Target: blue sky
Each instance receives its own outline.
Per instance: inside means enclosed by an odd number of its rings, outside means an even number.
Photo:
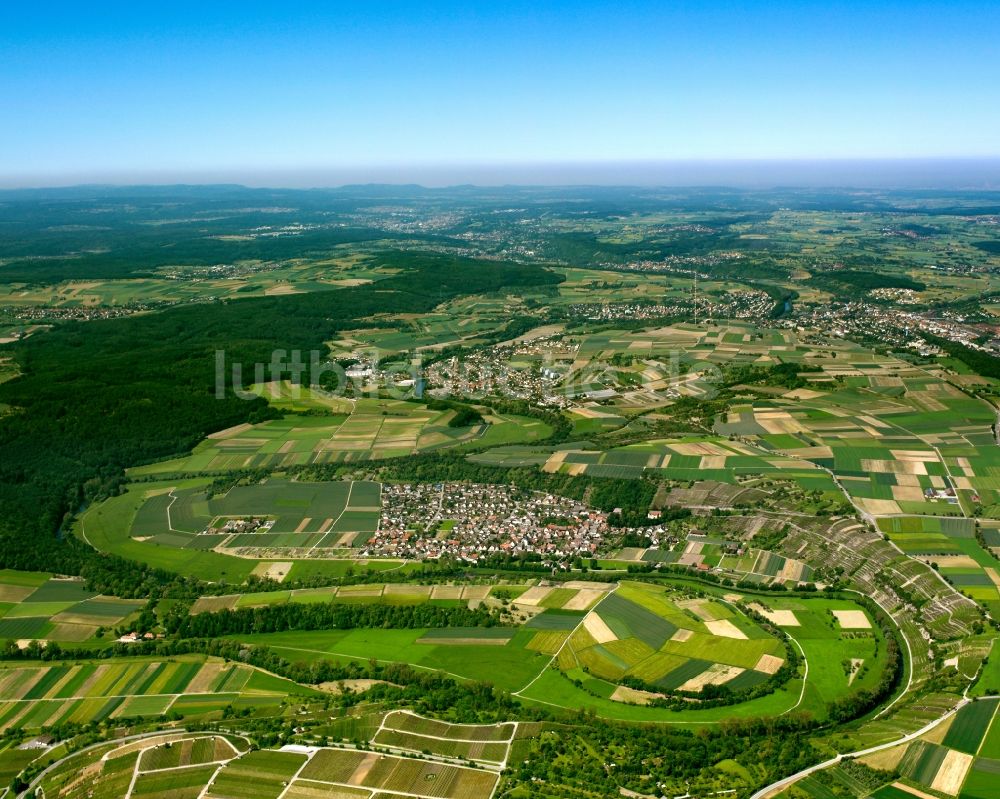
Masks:
[[[638,160],[965,157],[1000,156],[1000,3],[930,2],[492,3],[289,3],[11,3],[4,6],[0,28],[0,177],[4,182],[81,177],[299,170],[317,168]]]

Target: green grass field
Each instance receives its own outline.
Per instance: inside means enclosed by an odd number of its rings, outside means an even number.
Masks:
[[[957,715],[942,743],[946,746],[971,755],[977,754],[990,726],[1000,700],[979,700],[962,708]]]

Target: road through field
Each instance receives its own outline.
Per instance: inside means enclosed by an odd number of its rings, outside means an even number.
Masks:
[[[110,743],[124,744],[148,738],[162,738],[167,737],[172,739],[176,737],[180,739],[191,738],[192,734],[185,730],[167,731],[160,730],[135,734],[116,739],[112,741],[103,740],[74,751],[51,763],[43,770],[37,774],[25,790],[17,795],[19,799],[34,796],[43,779],[52,771],[57,769],[68,759],[79,756],[95,749],[106,746]],[[239,738],[246,742],[248,749],[251,743],[249,739],[238,733],[227,732],[226,734]],[[0,794],[1,797],[6,794]]]
[[[847,758],[859,758],[911,742],[927,733],[956,714],[963,707],[973,701],[966,696],[959,703],[940,717],[930,722],[920,729],[893,741],[865,749],[852,752],[839,754],[833,758],[810,767],[780,780],[755,792],[749,799],[770,799],[800,780],[813,773],[835,765]],[[996,696],[978,697],[978,700],[1000,698]]]

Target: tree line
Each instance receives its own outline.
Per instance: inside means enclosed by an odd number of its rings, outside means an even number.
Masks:
[[[329,291],[178,306],[160,312],[123,318],[66,323],[10,347],[22,374],[0,385],[0,402],[15,409],[0,418],[0,536],[26,537],[33,542],[52,537],[83,504],[120,492],[125,468],[189,452],[206,434],[243,422],[258,422],[276,415],[263,399],[241,400],[228,388],[224,398],[215,398],[216,351],[225,350],[227,362],[244,364],[243,383],[253,381],[253,364],[269,364],[275,349],[322,350],[324,341],[372,316],[387,319],[391,314],[427,312],[442,301],[466,294],[556,284],[562,277],[539,267],[471,260],[450,255],[392,251],[377,254],[374,261],[400,269],[400,273],[375,283]]]
[[[395,605],[384,603],[357,604],[333,601],[322,603],[292,603],[254,608],[231,609],[193,614],[170,614],[165,621],[167,633],[180,638],[197,638],[292,631],[365,628],[372,629],[397,629],[502,626],[499,611],[481,606],[473,609],[463,605],[445,606],[426,603],[411,605]]]

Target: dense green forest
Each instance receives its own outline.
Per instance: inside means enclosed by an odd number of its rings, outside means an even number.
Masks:
[[[116,492],[125,468],[190,450],[206,434],[238,423],[261,421],[273,414],[263,400],[244,401],[228,390],[225,399],[215,398],[215,351],[225,350],[227,363],[243,363],[243,381],[250,382],[255,363],[270,363],[274,349],[322,350],[334,333],[375,315],[429,311],[439,303],[456,296],[557,283],[559,276],[537,267],[482,262],[441,255],[392,252],[378,259],[401,272],[377,283],[326,292],[183,306],[155,314],[66,324],[22,342],[12,350],[23,374],[0,386],[0,401],[15,409],[0,420],[0,535],[50,536],[60,527],[65,515],[90,500]]]
[[[990,353],[968,347],[960,343],[924,332],[921,332],[922,337],[929,343],[939,347],[945,352],[963,363],[977,374],[996,379],[1000,379],[1000,359]]]
[[[845,269],[836,271],[824,272],[813,277],[811,283],[836,291],[838,293],[856,293],[863,294],[873,289],[880,288],[886,288],[907,289],[915,291],[924,291],[927,287],[925,283],[914,280],[906,275],[862,270]]]

